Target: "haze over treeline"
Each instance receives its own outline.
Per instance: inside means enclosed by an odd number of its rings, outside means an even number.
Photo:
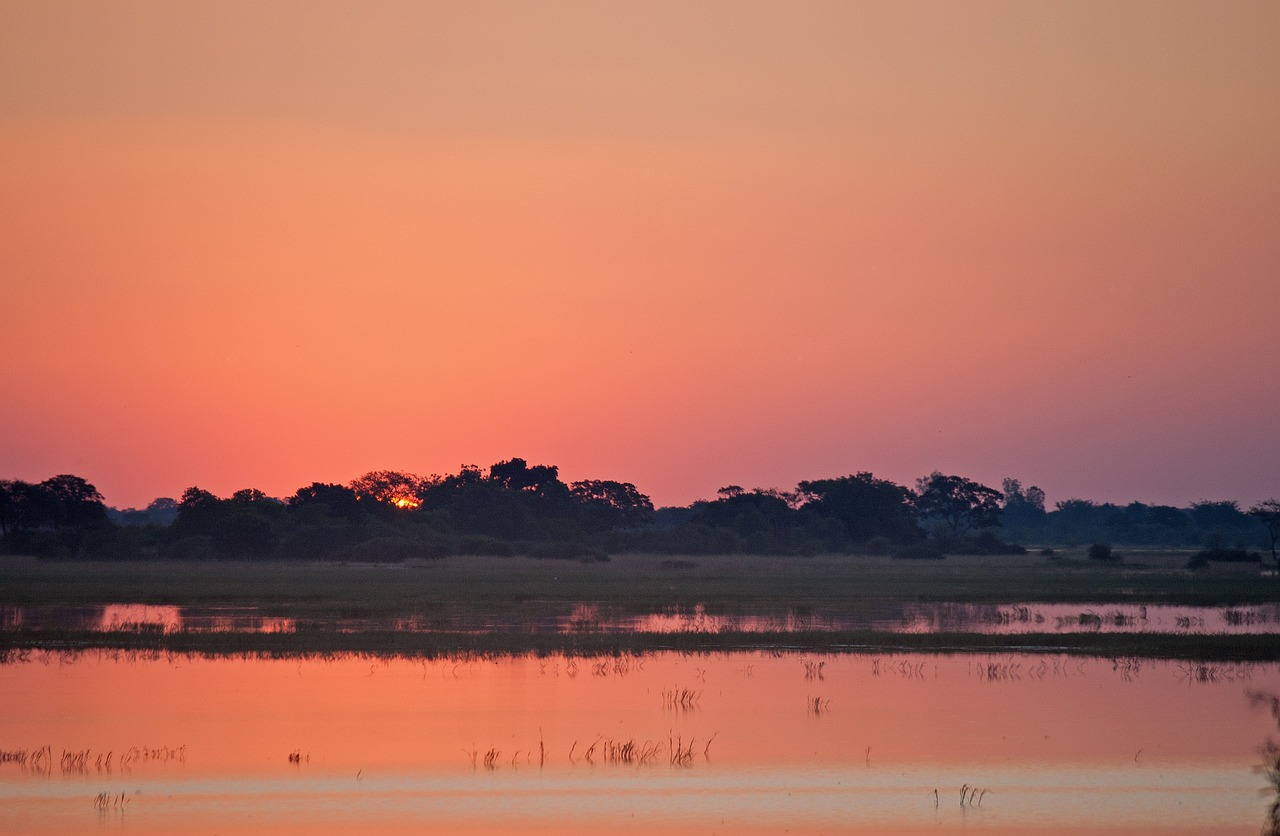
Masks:
[[[891,554],[902,557],[940,557],[945,554],[1015,554],[1036,547],[1094,544],[1093,557],[1109,559],[1104,545],[1204,547],[1211,560],[1258,560],[1257,548],[1274,550],[1280,522],[1280,503],[1270,499],[1244,510],[1235,500],[1203,500],[1182,508],[1133,502],[1124,506],[1071,497],[1047,508],[1045,490],[1007,477],[998,489],[961,476],[933,471],[907,487],[867,472],[800,482],[789,490],[724,486],[713,499],[658,509],[633,483],[610,480],[561,481],[558,467],[513,458],[482,468],[467,464],[454,473],[424,477],[402,471],[372,471],[346,484],[314,482],[281,499],[250,487],[222,497],[194,485],[177,498],[159,498],[143,509],[110,509],[95,485],[66,473],[37,483],[0,479],[0,544],[5,552],[51,558],[253,559],[395,561],[460,554],[600,560],[619,552],[690,554]]]

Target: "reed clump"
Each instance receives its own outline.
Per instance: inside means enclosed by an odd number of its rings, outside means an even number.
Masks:
[[[971,807],[980,806],[983,798],[989,790],[972,786],[966,783],[962,786],[960,794],[960,807]]]
[[[96,795],[93,800],[94,808],[101,812],[114,811],[123,812],[131,797],[122,792],[118,794],[102,792]]]
[[[665,757],[670,765],[684,767],[691,766],[695,756],[696,737],[685,742],[681,736],[670,736],[666,742],[647,740],[641,741],[634,738],[614,738],[600,735],[576,757],[579,741],[574,741],[570,748],[568,756],[570,763],[576,764],[580,760],[592,766],[598,764],[616,766],[643,766],[655,764]],[[709,759],[709,749],[716,735],[712,735],[706,742],[702,751],[704,759]]]
[[[663,708],[670,710],[691,710],[698,707],[702,694],[700,690],[684,688],[677,688],[668,690],[664,689],[661,694]]]
[[[51,746],[46,746],[35,750],[18,749],[12,750],[0,750],[0,764],[9,763],[14,763],[25,769],[38,772],[45,772],[50,768],[53,760]]]

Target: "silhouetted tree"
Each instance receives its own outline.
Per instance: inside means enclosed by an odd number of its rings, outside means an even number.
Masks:
[[[52,503],[54,514],[53,525],[58,526],[68,526],[83,527],[99,525],[107,521],[106,508],[101,493],[90,483],[78,476],[63,474],[48,479],[40,483],[39,487],[46,492]]]
[[[959,537],[974,529],[996,526],[1000,524],[1002,494],[996,490],[959,476],[944,475],[936,471],[917,480],[915,506],[921,518],[937,520],[949,527],[952,536]]]
[[[1248,514],[1262,523],[1266,530],[1269,538],[1269,545],[1273,561],[1277,571],[1280,572],[1280,560],[1277,556],[1277,544],[1280,540],[1280,501],[1273,498],[1259,502],[1250,508]]]
[[[651,519],[654,509],[649,497],[641,493],[633,484],[606,480],[586,480],[572,483],[569,487],[570,494],[583,511],[590,517],[607,527],[632,527],[645,524]]]
[[[0,480],[0,537],[7,536],[17,525],[20,498],[22,491],[22,487],[25,483],[13,480]]]
[[[806,515],[831,518],[839,521],[849,542],[860,543],[875,537],[885,537],[896,542],[909,542],[921,536],[914,505],[915,495],[911,490],[888,480],[878,479],[868,472],[860,472],[854,475],[839,478],[799,482],[797,489],[804,502],[802,509]]]
[[[794,553],[798,551],[813,552],[800,526],[801,520],[794,506],[794,496],[772,489],[745,491],[721,489],[718,500],[693,502],[688,522],[676,537],[677,541],[687,543],[690,551],[706,553],[748,552],[753,553]]]
[[[220,499],[211,492],[192,486],[185,491],[178,505],[178,512],[169,532],[169,543],[191,538],[201,538],[220,555],[241,558],[266,558],[274,553],[280,538],[278,524],[283,515],[285,505],[256,489],[245,489],[235,492],[230,499]]]
[[[143,509],[130,508],[121,510],[109,509],[109,513],[115,521],[127,526],[139,526],[156,525],[165,526],[171,524],[176,516],[178,504],[176,500],[170,497],[160,497],[155,499]]]
[[[311,485],[298,489],[286,502],[290,509],[319,509],[322,514],[349,519],[358,518],[361,512],[358,496],[354,490],[347,486],[328,483],[313,482]]]
[[[568,487],[558,479],[558,467],[554,465],[539,465],[529,466],[523,458],[513,458],[490,466],[488,480],[506,490],[515,491],[525,491],[549,498],[557,498],[568,495]]]
[[[351,482],[349,486],[359,500],[379,503],[399,508],[415,508],[421,505],[430,486],[429,481],[410,473],[383,470],[369,472]]]

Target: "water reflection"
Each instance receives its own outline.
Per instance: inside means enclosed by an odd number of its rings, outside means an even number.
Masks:
[[[1099,633],[1267,635],[1280,633],[1280,603],[1239,607],[1199,607],[1175,605],[1075,604],[983,604],[870,602],[861,604],[858,613],[820,613],[793,609],[748,613],[715,613],[700,605],[688,609],[668,608],[658,612],[628,613],[591,603],[570,604],[535,603],[517,612],[501,614],[468,612],[423,614],[413,613],[355,618],[319,618],[316,623],[342,631],[390,630],[412,632],[486,632],[715,634],[729,632],[762,633],[791,633],[871,630],[912,634],[969,633],[993,635]],[[189,607],[120,603],[101,606],[0,607],[0,630],[53,630],[189,632],[292,632],[309,623],[290,616],[269,615],[253,607]]]
[[[295,631],[296,619],[264,615],[255,607],[185,607],[131,603],[89,606],[0,607],[0,630],[81,630],[97,632],[215,632],[222,633],[249,632],[270,633]]]
[[[1280,691],[1280,667],[1027,655],[824,655],[753,652],[689,655],[667,652],[637,656],[414,659],[354,655],[277,659],[93,651],[75,653],[27,652],[0,666],[7,715],[0,729],[0,813],[6,832],[63,833],[95,830],[106,816],[112,828],[135,833],[240,832],[526,833],[667,832],[873,833],[979,829],[999,832],[1254,833],[1269,814],[1255,768],[1259,743],[1275,725],[1256,709]]]

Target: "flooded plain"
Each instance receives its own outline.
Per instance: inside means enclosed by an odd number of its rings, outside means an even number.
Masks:
[[[1265,695],[1280,692],[1280,667],[1273,663],[1251,665],[1008,654],[821,655],[778,652],[420,659],[347,655],[277,658],[95,651],[11,651],[0,666],[0,831],[7,833],[598,833],[907,833],[966,832],[1255,834],[1266,825],[1271,798],[1258,747],[1279,734]]]

